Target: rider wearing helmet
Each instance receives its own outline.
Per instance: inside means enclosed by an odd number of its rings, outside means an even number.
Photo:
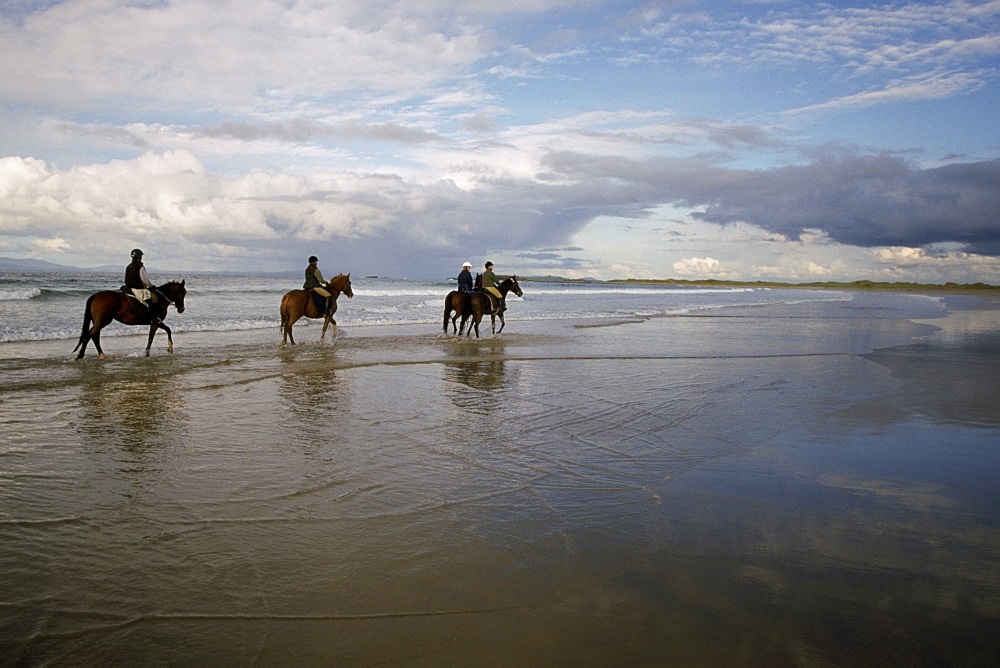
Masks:
[[[465,262],[461,271],[457,278],[458,286],[458,291],[464,293],[468,294],[473,292],[473,279],[471,273],[472,264],[469,262]]]
[[[305,281],[303,285],[304,289],[311,291],[325,298],[325,313],[329,313],[332,309],[332,305],[333,301],[332,294],[325,289],[326,281],[323,276],[317,265],[319,259],[315,256],[311,256],[307,259],[309,263],[305,270]]]
[[[124,283],[141,302],[148,307],[157,301],[155,294],[152,290],[153,286],[148,279],[143,262],[142,264],[143,251],[137,248],[131,251],[132,262],[125,268],[125,274]]]
[[[482,275],[482,281],[483,291],[488,293],[497,299],[501,312],[506,310],[505,296],[500,292],[499,288],[500,282],[497,280],[493,270],[493,262],[487,261],[484,266],[485,270]]]

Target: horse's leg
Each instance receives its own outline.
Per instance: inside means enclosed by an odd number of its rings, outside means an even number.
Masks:
[[[149,356],[152,343],[159,325],[157,321],[154,318],[150,325],[150,327],[147,344],[145,351],[145,355]]]
[[[103,351],[100,341],[100,333],[102,329],[113,321],[113,316],[109,317],[103,312],[97,315],[93,320],[93,324],[89,333],[89,337],[98,353],[100,359],[107,359]]]
[[[288,322],[285,323],[285,334],[288,334],[288,342],[295,346],[295,338],[292,334],[292,327],[299,318],[299,316],[290,315],[288,318]],[[280,340],[283,345],[285,342],[285,337],[283,333]]]
[[[500,320],[501,324],[500,329],[495,331],[495,334],[499,334],[501,333],[503,329],[505,324],[505,320],[502,311],[501,312],[498,316]],[[495,326],[495,321],[493,322],[494,326]]]
[[[164,324],[162,320],[158,322],[158,327],[162,329],[167,333],[168,339],[167,352],[172,354],[173,352],[172,332],[170,328]]]
[[[325,342],[325,337],[327,330],[328,326],[333,322],[333,336],[335,336],[336,330],[336,325],[333,319],[330,314],[324,314],[323,325],[321,333],[320,342]]]

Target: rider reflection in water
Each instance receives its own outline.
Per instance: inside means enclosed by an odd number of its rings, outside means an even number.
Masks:
[[[152,290],[153,286],[147,276],[145,268],[142,262],[143,250],[136,248],[131,251],[132,262],[126,267],[124,280],[125,286],[132,290],[132,292],[147,308],[157,301],[155,293]]]

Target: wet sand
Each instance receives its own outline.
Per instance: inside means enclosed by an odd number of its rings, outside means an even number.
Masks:
[[[816,318],[791,306],[783,313],[730,310],[726,316],[590,322],[510,322],[502,338],[460,343],[438,337],[434,328],[344,328],[335,344],[317,344],[318,326],[295,332],[304,345],[276,350],[276,332],[176,336],[176,355],[137,356],[143,342],[113,341],[119,353],[105,362],[47,358],[45,345],[4,366],[0,525],[0,654],[4,665],[138,663],[241,665],[596,665],[983,665],[1000,659],[993,631],[1000,620],[1000,502],[996,497],[1000,426],[995,377],[1000,364],[1000,318],[993,300],[955,298],[953,315],[931,321]]]

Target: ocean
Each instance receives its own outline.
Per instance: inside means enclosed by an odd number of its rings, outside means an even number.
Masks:
[[[726,309],[799,304],[827,305],[835,318],[868,313],[868,307],[858,307],[853,293],[740,287],[707,287],[529,282],[523,282],[524,298],[509,294],[507,319],[536,321],[575,318],[654,318],[695,314],[724,313]],[[0,272],[0,343],[67,340],[75,345],[81,330],[86,297],[100,290],[116,290],[122,281],[118,274],[55,272],[5,272]],[[250,274],[172,274],[156,277],[161,284],[169,280],[186,280],[186,312],[179,315],[171,308],[166,322],[175,333],[277,330],[280,320],[278,309],[283,294],[301,286],[301,279],[294,276],[265,276]],[[417,280],[352,277],[355,299],[339,298],[336,319],[341,326],[411,325],[424,331],[427,326],[442,325],[444,298],[456,286],[453,280]],[[908,315],[931,316],[942,314],[937,299],[923,296],[904,295],[883,298],[885,309],[908,309]],[[146,327],[131,327],[115,323],[102,332],[102,337],[143,336]],[[296,328],[306,327],[311,323],[305,319]]]
[[[156,281],[187,280],[186,312],[169,311],[175,344],[171,355],[161,332],[146,358],[144,328],[111,325],[103,342],[108,359],[73,356],[88,294],[119,285],[116,274],[0,273],[0,665],[997,665],[995,630],[1000,624],[1000,409],[1000,313],[996,299],[968,295],[522,282],[523,298],[509,297],[504,333],[459,341],[442,333],[443,301],[453,282],[354,277],[354,299],[339,298],[337,335],[319,343],[320,322],[296,325],[297,346],[278,347],[278,303],[299,278],[245,275],[156,275]]]

